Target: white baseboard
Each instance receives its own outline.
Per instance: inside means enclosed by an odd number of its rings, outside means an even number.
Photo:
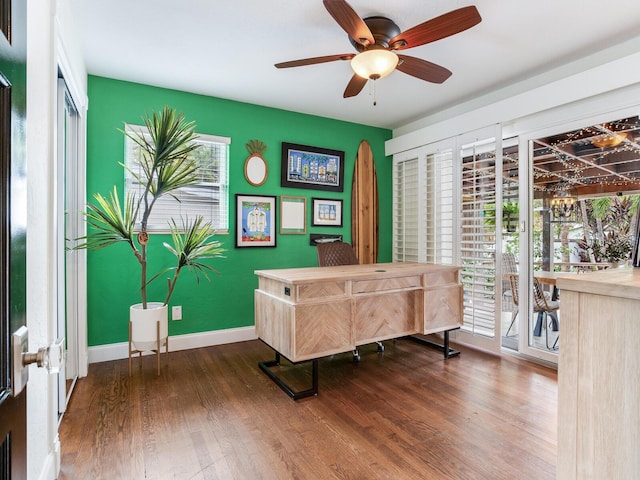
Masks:
[[[251,340],[257,339],[257,337],[254,326],[230,329],[172,336],[169,337],[169,351],[177,351]],[[88,348],[89,363],[95,363],[128,358],[128,342],[112,344],[91,347]]]
[[[40,473],[37,477],[40,480],[47,480],[54,479],[58,478],[60,470],[60,445],[57,439],[56,442],[53,446],[54,450],[49,452],[45,460],[44,464]],[[34,475],[33,478],[37,478]]]

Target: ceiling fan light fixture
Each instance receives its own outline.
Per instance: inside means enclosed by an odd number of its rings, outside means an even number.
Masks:
[[[356,74],[363,78],[375,80],[389,75],[397,66],[399,59],[395,53],[385,49],[384,48],[367,50],[356,55],[351,61],[351,67]]]

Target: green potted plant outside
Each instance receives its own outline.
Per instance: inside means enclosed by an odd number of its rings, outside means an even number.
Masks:
[[[519,218],[519,206],[518,202],[503,202],[502,207],[502,225],[504,233],[505,232],[511,233],[516,232]],[[484,223],[488,226],[496,226],[496,204],[488,204],[482,213],[485,218]]]
[[[159,114],[155,112],[142,118],[151,139],[140,132],[121,131],[138,145],[141,151],[141,174],[120,163],[141,184],[143,193],[138,197],[131,192],[126,197],[122,206],[115,185],[107,198],[99,193],[94,194],[95,203],[89,203],[84,214],[91,231],[79,239],[78,249],[99,249],[123,242],[127,244],[140,267],[140,287],[141,303],[131,306],[132,338],[137,349],[141,351],[165,347],[168,336],[168,320],[167,307],[180,274],[185,268],[193,273],[199,283],[199,273],[209,279],[207,272],[216,270],[202,261],[222,256],[221,242],[211,239],[214,233],[210,224],[199,215],[193,219],[182,219],[180,228],[173,217],[169,222],[172,244],[162,243],[176,257],[176,264],[157,273],[150,278],[147,271],[149,235],[147,228],[150,215],[158,199],[167,195],[173,196],[178,189],[199,183],[198,169],[191,153],[200,146],[192,142],[198,135],[194,132],[195,122],[186,122],[184,116],[166,105]],[[173,272],[167,280],[167,292],[163,302],[149,302],[147,296],[147,285],[168,272]],[[139,320],[152,326],[152,331],[142,333],[141,328],[133,325],[140,317],[153,319]],[[160,345],[157,344],[156,321],[160,322]],[[140,225],[135,224],[140,217]]]
[[[600,249],[603,258],[608,262],[617,265],[624,263],[628,260],[633,248],[630,240],[624,236],[615,234],[610,232],[605,238],[605,242]]]

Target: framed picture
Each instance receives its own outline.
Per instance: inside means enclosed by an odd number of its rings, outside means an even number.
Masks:
[[[343,242],[343,235],[339,234],[326,234],[310,233],[310,243],[309,241],[310,246],[316,246],[320,244],[324,243]]]
[[[296,196],[280,196],[280,234],[302,234],[306,233],[306,197]]]
[[[275,233],[276,217],[276,196],[248,195],[236,194],[236,247],[272,247],[276,246],[276,237]]]
[[[302,188],[331,191],[342,192],[344,187],[344,151],[334,150],[282,142],[281,174],[281,187],[287,187]]]
[[[342,200],[315,198],[312,199],[313,209],[313,226],[333,226],[342,227]]]

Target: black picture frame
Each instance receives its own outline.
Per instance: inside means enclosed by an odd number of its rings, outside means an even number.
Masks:
[[[312,198],[312,226],[321,226],[342,227],[343,223],[343,201],[338,199]]]
[[[252,195],[236,194],[236,247],[276,247],[276,196]]]
[[[339,192],[344,192],[344,151],[291,143],[282,142],[281,173],[281,187],[300,188]]]

